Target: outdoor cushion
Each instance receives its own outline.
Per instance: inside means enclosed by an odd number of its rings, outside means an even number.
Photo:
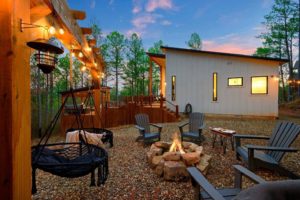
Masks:
[[[158,138],[159,137],[159,133],[145,133],[145,136],[143,136],[147,139],[154,138]]]
[[[272,157],[262,151],[255,150],[254,153],[254,157],[265,162],[267,162],[273,164],[278,165],[278,162]],[[247,159],[248,157],[248,149],[245,147],[238,147],[236,150],[240,155],[241,156],[246,160],[249,160]]]
[[[300,180],[287,180],[285,181],[280,181],[264,183],[256,185],[248,189],[244,190],[235,197],[234,199],[239,200],[290,200],[299,199],[300,197]]]

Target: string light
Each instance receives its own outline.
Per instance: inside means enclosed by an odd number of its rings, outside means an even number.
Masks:
[[[62,35],[64,34],[64,31],[61,27],[59,30],[59,34]]]
[[[83,65],[81,68],[81,71],[84,72],[86,70],[86,66]]]
[[[75,57],[75,53],[73,52],[71,53],[72,57]]]
[[[90,51],[91,53],[92,49],[91,47],[87,47],[86,49],[89,53]]]
[[[95,62],[94,61],[94,66],[97,67],[97,63]]]
[[[51,26],[48,31],[50,31],[48,32],[52,35],[54,35],[56,31],[54,27],[52,26]]]
[[[80,51],[78,55],[81,59],[83,56],[82,51],[81,53]]]

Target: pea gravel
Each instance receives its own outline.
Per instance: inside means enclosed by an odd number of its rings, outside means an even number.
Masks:
[[[41,199],[68,200],[121,200],[159,200],[184,200],[193,199],[194,193],[190,182],[168,182],[157,176],[147,163],[146,158],[146,152],[149,150],[150,146],[144,148],[142,144],[134,141],[139,132],[131,125],[109,129],[114,133],[114,148],[107,148],[109,155],[109,171],[110,173],[105,185],[98,187],[90,187],[90,175],[72,179],[55,176],[37,169],[37,193],[31,198],[35,200]],[[211,135],[207,127],[221,127],[235,130],[239,133],[246,134],[252,134],[269,135],[276,122],[275,120],[252,120],[211,118],[206,120],[206,126],[204,133],[206,140],[203,144],[205,153],[213,156],[210,169],[207,176],[208,180],[216,187],[232,187],[234,178],[232,164],[244,164],[236,159],[234,153],[229,145],[226,155],[222,155],[222,149],[219,143],[216,143],[215,148],[211,148]],[[300,175],[300,152],[296,153],[287,154],[282,161],[286,167]],[[172,135],[175,131],[179,131],[177,125],[180,123],[166,123],[161,125],[163,125],[162,140],[166,141],[170,141]],[[277,174],[266,170],[256,172],[257,174],[268,180],[273,180],[286,179]],[[294,142],[293,146],[300,149],[300,137]],[[51,141],[62,141],[65,139],[56,135]],[[252,184],[246,179],[244,187],[248,187]],[[300,125],[300,119],[293,119]],[[36,138],[32,143],[36,143]],[[255,144],[264,144],[255,142]]]

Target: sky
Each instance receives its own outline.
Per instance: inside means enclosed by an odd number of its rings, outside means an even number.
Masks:
[[[262,24],[260,23],[264,21],[264,16],[270,12],[274,0],[80,0],[67,0],[70,8],[77,10],[82,10],[86,12],[87,18],[82,21],[78,21],[81,26],[86,27],[90,26],[92,22],[96,22],[100,27],[104,35],[106,35],[113,31],[118,31],[127,36],[135,32],[142,38],[144,46],[146,50],[153,45],[155,41],[162,40],[167,46],[187,48],[186,42],[194,31],[202,38],[203,50],[233,53],[248,54],[253,54],[257,47],[261,46],[261,41],[256,37],[265,30]]]

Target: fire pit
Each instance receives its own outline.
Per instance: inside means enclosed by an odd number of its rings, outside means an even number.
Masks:
[[[197,167],[203,174],[207,173],[209,167],[209,163],[212,157],[203,153],[203,147],[193,143],[189,142],[181,142],[177,132],[173,136],[173,142],[166,142],[162,141],[156,142],[152,144],[149,152],[147,152],[147,158],[148,162],[158,176],[162,177],[166,180],[171,181],[185,181],[189,179],[189,175],[185,167],[193,166]]]

